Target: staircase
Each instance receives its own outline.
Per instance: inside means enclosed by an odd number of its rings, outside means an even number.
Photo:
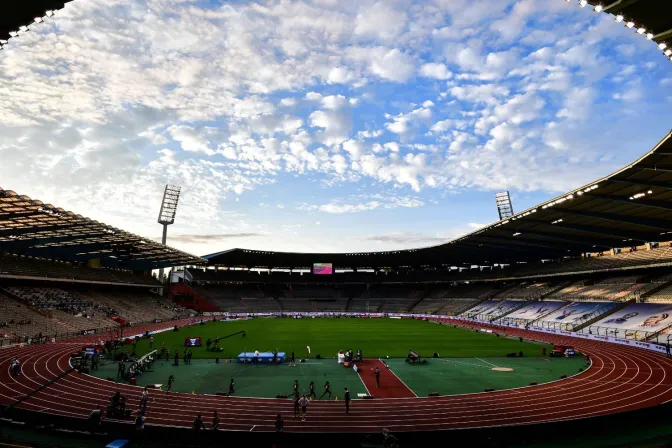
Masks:
[[[350,307],[353,297],[351,293],[348,298],[347,302],[345,306],[345,311],[350,311]]]
[[[540,298],[544,298],[549,296],[561,290],[566,287],[571,285],[574,281],[568,281],[560,284],[560,285],[553,289],[541,295],[540,294]]]
[[[418,296],[416,300],[414,300],[410,306],[405,310],[409,314],[422,300],[428,296],[431,291],[431,288],[427,287],[418,295]]]
[[[606,317],[636,302],[634,299],[633,299],[623,302],[616,306],[606,311],[600,313],[600,309],[599,309],[586,318],[586,320],[577,324],[573,322],[567,325],[567,330],[576,332],[581,330]]]
[[[650,341],[655,342],[658,336],[664,332],[666,330],[672,327],[672,324],[669,325],[657,331],[651,335],[646,338],[647,341]],[[669,344],[669,339],[670,337],[671,339],[672,335],[668,335],[668,342]]]
[[[284,311],[284,305],[282,301],[280,299],[279,295],[275,295],[273,298],[277,301],[279,308],[282,311]]]
[[[221,311],[220,308],[211,303],[206,299],[185,283],[174,283],[170,285],[168,297],[171,301],[187,308],[190,308],[202,312],[217,312]],[[189,297],[191,301],[178,301],[174,299],[175,295]]]
[[[671,282],[667,282],[655,284],[651,284],[650,288],[645,287],[641,289],[641,290],[637,292],[640,300],[646,302],[648,297],[665,288],[672,284],[672,280]]]
[[[525,301],[521,301],[521,304],[517,306],[512,307],[511,309],[507,310],[500,314],[495,316],[490,319],[490,322],[496,322],[510,314],[523,308],[534,302],[538,301],[538,299],[532,299],[534,300]]]
[[[564,304],[559,307],[555,309],[553,309],[533,320],[527,322],[526,325],[530,326],[534,326],[535,323],[540,321],[551,314],[552,314],[566,307],[572,303],[574,302],[565,302]]]
[[[490,297],[486,297],[474,303],[470,303],[455,311],[453,315],[458,316],[475,307],[490,299]],[[431,314],[434,314],[443,307],[443,305],[440,307],[434,312]]]

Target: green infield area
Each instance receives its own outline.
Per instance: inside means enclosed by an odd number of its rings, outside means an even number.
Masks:
[[[569,358],[532,357],[501,358],[447,358],[433,359],[426,365],[411,365],[400,359],[385,360],[392,371],[418,396],[426,396],[430,393],[437,392],[442,395],[449,395],[482,392],[487,388],[499,390],[528,386],[531,382],[544,383],[560,379],[561,374],[569,376],[579,373],[579,369],[585,367],[582,355]]]
[[[234,362],[216,364],[214,359],[194,359],[191,364],[180,363],[177,367],[169,361],[155,361],[152,371],[144,373],[137,378],[137,385],[158,384],[165,390],[168,377],[173,374],[174,380],[171,390],[177,392],[212,394],[219,392],[227,392],[230,379],[233,378],[235,382],[235,396],[273,398],[280,394],[292,395],[294,381],[298,379],[301,393],[309,394],[309,384],[313,380],[318,400],[323,393],[325,381],[329,381],[332,392],[331,399],[342,398],[345,386],[349,389],[354,399],[358,393],[366,393],[365,387],[355,371],[337,363],[335,359],[323,360],[309,360],[291,367],[287,364],[280,365],[260,364],[245,364]],[[115,364],[100,365],[99,370],[92,373],[103,378],[110,376],[115,377],[117,369]],[[329,399],[328,394],[323,399]]]
[[[185,337],[202,337],[203,346],[192,348],[193,358],[234,358],[243,351],[271,351],[275,349],[288,355],[293,351],[298,359],[307,355],[307,345],[311,348],[311,358],[319,354],[325,358],[335,358],[340,350],[361,349],[365,358],[405,358],[411,348],[427,359],[437,352],[442,357],[500,357],[510,353],[523,351],[526,356],[540,355],[541,345],[453,327],[420,320],[405,319],[315,318],[294,319],[280,318],[259,318],[250,320],[223,322],[208,321],[204,324],[181,328],[176,332],[172,331],[156,334],[153,348],[159,350],[163,342],[172,354],[178,349],[182,358]],[[219,345],[222,350],[218,352],[208,351],[205,344],[208,339],[221,338],[241,331],[246,333],[222,339]],[[143,338],[137,345],[137,353],[141,356],[149,351],[149,341]]]
[[[481,392],[487,387],[499,390],[527,386],[531,382],[543,383],[559,379],[561,374],[574,375],[583,364],[582,356],[572,359],[554,359],[540,356],[544,347],[549,354],[551,346],[424,321],[408,319],[314,318],[295,319],[277,318],[259,318],[247,320],[222,322],[213,321],[156,334],[152,349],[160,350],[164,343],[170,354],[170,358],[157,360],[152,369],[137,378],[137,385],[160,384],[164,387],[170,374],[175,377],[171,391],[212,394],[227,391],[230,378],[236,379],[235,395],[240,396],[272,398],[279,394],[291,394],[293,380],[299,380],[301,392],[308,393],[310,381],[314,381],[318,399],[322,394],[326,380],[332,384],[332,399],[343,394],[343,388],[348,387],[354,397],[368,390],[356,372],[336,362],[338,350],[361,349],[366,360],[383,359],[399,379],[418,396],[424,396],[433,391],[442,395]],[[237,355],[244,351],[268,352],[276,349],[289,355],[293,350],[298,361],[296,366],[263,364],[242,364],[237,362]],[[193,359],[188,365],[183,359],[185,338],[201,337],[202,347],[191,347]],[[92,374],[101,377],[116,377],[117,365],[107,360]],[[414,365],[404,362],[410,348],[429,361],[425,364]],[[149,339],[143,338],[137,342],[136,353],[142,355],[150,352]],[[220,338],[219,351],[207,351],[206,340]],[[180,357],[179,366],[172,365],[176,349]],[[523,357],[505,357],[510,353],[521,353]],[[383,390],[369,393],[385,395]],[[441,358],[431,358],[436,351]],[[307,353],[306,345],[311,347],[311,354]],[[130,344],[126,349],[132,351]]]

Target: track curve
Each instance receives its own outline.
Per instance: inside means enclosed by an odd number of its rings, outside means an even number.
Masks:
[[[660,354],[639,348],[525,330],[492,326],[500,333],[561,345],[571,345],[591,356],[592,365],[582,373],[566,379],[546,384],[496,392],[424,398],[354,400],[347,416],[342,401],[315,401],[310,404],[307,420],[303,422],[289,418],[285,419],[285,432],[378,432],[384,427],[396,432],[445,430],[508,426],[570,420],[617,413],[659,405],[672,400],[672,360]],[[213,409],[218,411],[221,429],[245,431],[274,431],[273,423],[278,412],[288,418],[293,412],[292,400],[211,396],[157,391],[151,390],[146,424],[190,427],[197,413],[202,413],[207,420]],[[80,348],[83,342],[97,340],[95,335],[64,342],[0,350],[0,403],[8,405],[69,370],[69,355]],[[17,406],[26,410],[83,419],[97,406],[106,406],[112,394],[118,390],[127,396],[129,409],[138,409],[142,388],[112,382],[72,371]],[[22,375],[10,376],[9,368],[13,357],[20,357],[22,364]],[[138,332],[166,327],[166,323],[142,328]],[[459,326],[471,326],[463,321],[448,321]]]

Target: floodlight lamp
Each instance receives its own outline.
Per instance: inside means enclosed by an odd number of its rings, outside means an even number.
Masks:
[[[647,40],[652,40],[654,36],[652,33],[647,33],[646,36]]]
[[[628,28],[633,28],[635,26],[634,22],[630,21],[625,24],[625,26]]]
[[[34,17],[34,21],[35,23],[39,23],[43,22],[43,19],[41,17],[36,17],[35,19]]]
[[[624,20],[624,16],[619,14],[615,16],[615,21],[620,23],[621,22]]]
[[[642,27],[641,27],[639,28],[638,28],[636,32],[641,35],[645,33],[646,29]]]
[[[584,7],[588,4],[588,0],[579,0],[579,6],[583,8]]]
[[[668,49],[664,52],[665,56],[669,56],[672,55],[672,49]]]
[[[170,225],[174,223],[180,192],[180,187],[178,186],[166,185],[158,219],[158,223],[165,225]]]
[[[601,12],[603,10],[603,6],[600,4],[599,4],[594,7],[594,12],[597,13]]]
[[[14,31],[9,32],[10,36],[13,37],[19,36],[18,35],[18,33]]]
[[[665,50],[665,49],[667,46],[668,45],[664,42],[658,44],[658,48],[661,50]],[[1,40],[0,42],[1,44]]]
[[[49,17],[53,16],[54,15],[54,11],[53,10],[50,10],[46,11],[46,16]]]
[[[1,44],[3,45],[8,43],[8,41],[6,40],[0,39],[0,44]]]

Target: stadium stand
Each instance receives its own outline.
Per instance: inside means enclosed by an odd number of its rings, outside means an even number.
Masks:
[[[640,340],[646,340],[654,336],[654,335],[672,324],[672,304],[654,303],[634,303],[590,325],[582,330],[582,332],[599,335],[630,338]]]
[[[108,283],[131,284],[155,287],[161,285],[154,277],[145,275],[141,276],[120,270],[104,269],[95,269],[79,266],[64,262],[54,262],[37,258],[23,257],[11,254],[0,255],[0,277],[15,278],[48,279],[57,279],[71,281],[76,280],[84,282],[97,282]]]

